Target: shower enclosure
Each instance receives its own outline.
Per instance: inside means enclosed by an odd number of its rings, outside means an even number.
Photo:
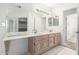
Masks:
[[[74,8],[64,11],[64,22],[65,26],[64,26],[65,40],[65,45],[63,46],[65,46],[72,49],[76,51],[78,55],[78,43],[79,37],[78,39],[79,33],[79,28],[77,27],[79,27],[78,23],[79,23],[78,19],[78,15],[77,8]]]

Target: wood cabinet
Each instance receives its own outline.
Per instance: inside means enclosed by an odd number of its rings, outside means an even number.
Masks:
[[[61,38],[60,33],[55,33],[54,36],[55,46],[59,45],[61,41],[60,38]]]
[[[41,36],[36,36],[38,37],[35,37],[34,43],[34,47],[35,51],[34,54],[39,54],[41,52],[42,46],[42,41],[40,40],[42,40]]]
[[[50,34],[49,37],[49,48],[53,48],[55,45],[54,34]]]
[[[42,35],[42,41],[41,39],[42,44],[41,42],[42,46],[40,47],[42,47],[42,51],[46,51],[48,47],[48,35],[44,35],[43,37]]]
[[[28,37],[28,52],[29,50],[30,54],[34,54],[35,53],[34,44],[35,46],[34,41],[35,38],[34,37],[30,37],[29,39]]]
[[[60,44],[60,33],[51,33],[53,34],[44,35],[33,37],[28,38],[28,51],[32,54],[42,54],[43,53],[49,49],[54,47]]]
[[[42,36],[38,36],[29,38],[28,43],[28,49],[31,54],[40,54],[45,50],[48,48],[48,35],[44,35]]]

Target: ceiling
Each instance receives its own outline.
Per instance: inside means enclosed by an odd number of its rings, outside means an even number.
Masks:
[[[46,6],[53,9],[54,8],[60,8],[65,9],[77,7],[78,3],[36,3],[36,4],[40,4],[41,5]],[[28,8],[33,6],[34,4],[35,6],[35,3],[16,3],[13,5],[20,5]]]
[[[45,3],[43,4],[53,9],[54,8],[61,8],[65,9],[77,7],[78,3]]]

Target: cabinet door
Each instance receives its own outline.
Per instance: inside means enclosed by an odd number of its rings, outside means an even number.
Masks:
[[[55,40],[54,35],[53,33],[49,35],[49,46],[50,48],[54,47],[55,43],[55,42],[54,38]]]
[[[60,35],[61,34],[57,33],[55,35],[55,46],[60,44]]]
[[[40,36],[36,37],[35,42],[35,53],[38,54],[42,53],[44,51],[48,48],[48,35],[42,35],[44,36]]]
[[[37,37],[36,36],[34,45],[35,51],[35,53],[39,53],[41,50],[41,45],[42,47],[41,41],[41,37],[39,37],[41,36]]]
[[[34,54],[34,37],[30,37],[29,39],[28,37],[28,51],[32,54]]]
[[[46,35],[44,36],[42,36],[42,50],[44,50],[48,48],[48,36]]]
[[[49,39],[49,47],[54,47],[55,43],[54,42],[54,38],[52,37],[50,38]]]

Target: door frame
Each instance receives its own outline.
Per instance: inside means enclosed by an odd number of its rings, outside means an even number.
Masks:
[[[71,8],[73,9],[69,9],[63,12],[64,20],[64,24],[63,22],[64,28],[63,33],[64,31],[64,37],[66,43],[67,40],[67,16],[73,14],[77,13],[77,17],[78,15],[77,10],[79,9],[77,8]],[[79,54],[79,44],[78,46],[79,42],[78,44],[79,40],[79,36],[78,38],[79,34],[77,34],[77,54]],[[77,28],[79,32],[79,19],[78,21],[78,26],[77,24],[78,27]]]

